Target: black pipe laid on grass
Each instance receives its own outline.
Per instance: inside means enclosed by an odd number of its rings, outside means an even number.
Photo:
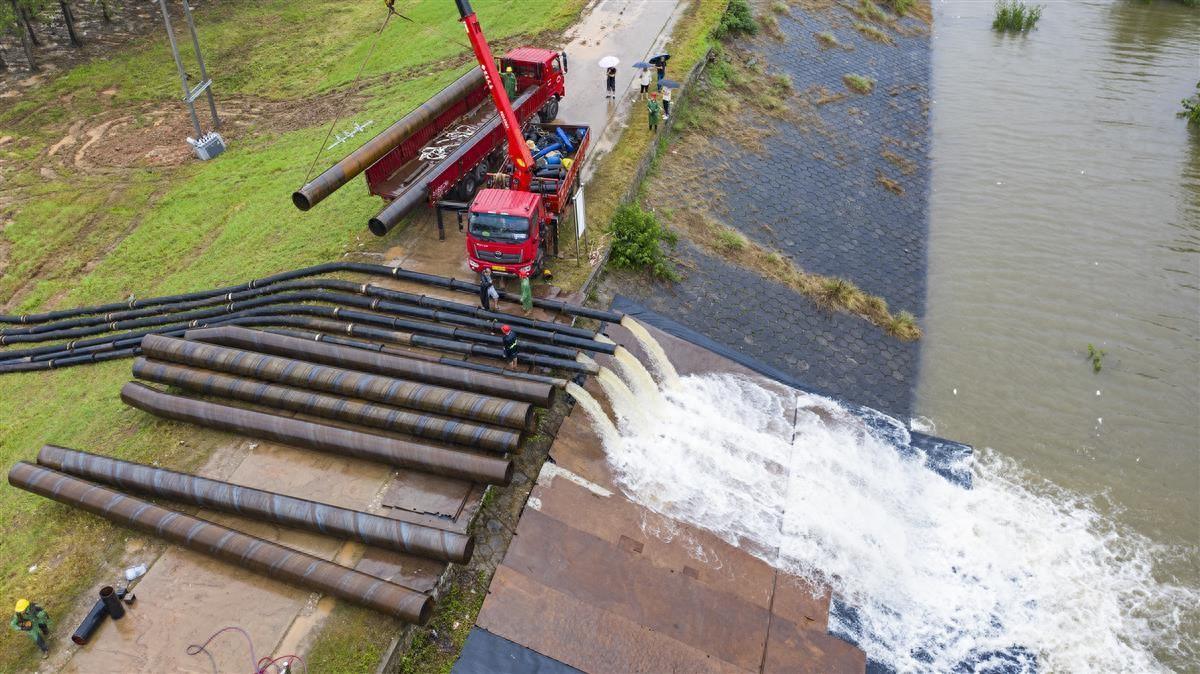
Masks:
[[[214,297],[293,279],[336,273],[356,273],[393,278],[478,295],[480,285],[447,277],[373,264],[344,262],[322,264],[281,273],[222,288],[139,300],[33,314],[15,315],[0,315],[0,323],[38,323],[90,314],[100,314],[134,308],[176,303],[182,301]],[[579,316],[617,324],[623,317],[621,313],[594,309],[556,300],[534,298],[533,303],[536,307],[573,316]],[[520,296],[502,291],[501,298],[516,303],[520,302]]]
[[[470,331],[438,324],[446,322],[489,330],[499,328],[495,323],[463,315],[342,293],[315,291],[298,291],[231,302],[224,305],[174,314],[159,315],[45,332],[10,335],[0,335],[0,345],[37,342],[84,337],[116,331],[169,324],[175,322],[197,320],[224,315],[237,315],[254,309],[287,302],[321,302],[407,316],[418,320],[402,318],[390,319],[390,326],[418,333],[501,345],[502,339],[499,335]],[[513,328],[530,350],[560,357],[573,357],[572,348],[612,354],[615,345],[532,328]],[[368,314],[381,322],[385,317],[379,314]],[[558,344],[569,348],[551,346]]]
[[[121,398],[128,405],[157,416],[289,445],[363,459],[474,482],[505,485],[511,481],[513,467],[511,461],[497,457],[435,447],[349,429],[169,394],[136,382],[129,382],[121,389]]]
[[[251,517],[317,533],[357,541],[378,547],[449,562],[466,563],[470,558],[475,544],[470,536],[440,529],[248,487],[52,445],[45,445],[38,453],[37,461],[39,465],[126,491],[141,493],[201,507]]]
[[[272,315],[306,315],[326,318],[343,319],[420,334],[425,336],[497,346],[502,346],[503,337],[464,329],[389,317],[385,315],[352,309],[304,304],[272,304],[268,306],[246,308],[232,313],[208,310],[175,316],[174,321],[186,317],[189,322],[171,324],[162,317],[139,319],[140,327],[146,327],[146,322],[167,323],[166,328],[211,324],[231,318]],[[578,352],[574,349],[526,340],[522,345],[522,351],[573,360]],[[0,352],[0,362],[60,351],[62,346],[53,345],[45,347],[33,347],[17,351]],[[85,340],[73,340],[67,343],[68,348],[104,342],[109,338],[93,338]],[[53,338],[48,336],[57,333],[44,333],[40,335],[19,335],[12,338],[30,341],[43,341]],[[137,334],[152,334],[163,331],[148,329],[139,333],[133,332],[112,338],[131,337]],[[595,345],[612,346],[600,342]]]
[[[0,374],[48,370],[74,365],[128,357],[141,353],[139,345],[142,338],[148,334],[183,335],[188,329],[222,325],[276,326],[294,326],[341,333],[365,338],[378,339],[391,343],[444,352],[508,361],[500,348],[467,342],[460,342],[361,325],[288,314],[283,315],[261,314],[261,310],[252,310],[243,315],[191,322],[115,335],[5,352],[0,352]],[[518,363],[595,375],[599,368],[574,360],[523,352],[517,355]],[[337,316],[338,312],[329,308],[306,305],[287,305],[292,313],[311,313],[323,316]]]
[[[393,290],[369,284],[356,283],[337,279],[306,279],[287,281],[219,296],[145,308],[111,312],[100,315],[88,315],[0,330],[0,337],[35,334],[91,326],[95,326],[221,305],[292,291],[326,290],[377,298],[429,310],[442,310],[478,320],[461,324],[494,329],[503,324],[521,328],[527,328],[594,341],[596,332],[551,321],[543,321],[507,313],[487,311],[477,307],[417,294]],[[438,320],[456,322],[455,317],[442,315]],[[415,312],[411,315],[425,316],[427,312]]]

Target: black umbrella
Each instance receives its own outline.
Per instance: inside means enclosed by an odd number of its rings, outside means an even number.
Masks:
[[[673,89],[680,88],[681,84],[676,81],[664,78],[658,81],[658,86]]]
[[[654,56],[648,59],[649,62],[658,65],[661,61],[665,66],[665,62],[669,60],[671,56],[669,53],[663,53]]]

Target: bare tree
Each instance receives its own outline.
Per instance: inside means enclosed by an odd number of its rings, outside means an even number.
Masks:
[[[30,70],[36,70],[37,66],[33,52],[33,44],[31,39],[32,31],[28,25],[26,15],[22,7],[18,4],[18,0],[9,0],[9,5],[11,9],[11,15],[10,20],[15,27],[21,39],[23,48]]]
[[[111,22],[113,18],[109,5],[107,0],[94,0],[95,4],[99,5],[102,11],[103,18],[105,22]]]
[[[75,18],[72,9],[66,0],[59,0],[59,5],[68,33],[71,43],[75,46],[82,46],[82,42],[75,29]]]

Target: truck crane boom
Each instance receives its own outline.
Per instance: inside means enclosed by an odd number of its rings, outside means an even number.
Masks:
[[[498,111],[508,143],[508,152],[513,164],[514,187],[521,191],[529,191],[531,187],[533,159],[521,133],[521,128],[514,113],[506,91],[500,80],[500,76],[492,53],[483,33],[478,20],[468,0],[455,0],[462,21],[466,28],[469,40],[477,60],[483,70],[489,92]]]

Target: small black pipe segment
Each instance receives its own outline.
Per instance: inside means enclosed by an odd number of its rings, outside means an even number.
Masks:
[[[100,600],[105,606],[110,617],[114,620],[118,620],[124,617],[125,613],[125,609],[121,601],[113,587],[106,586],[100,589],[99,596]]]
[[[107,604],[101,599],[96,602],[77,628],[73,633],[71,637],[72,642],[78,645],[86,645],[104,620],[108,615]]]

